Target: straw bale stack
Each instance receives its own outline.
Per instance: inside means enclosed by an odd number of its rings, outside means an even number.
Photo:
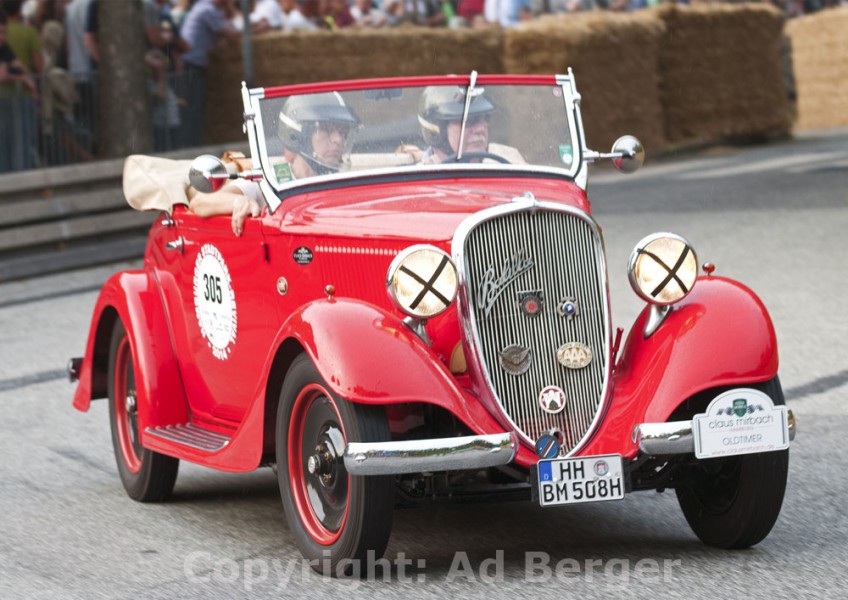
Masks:
[[[255,84],[265,87],[298,83],[359,78],[467,73],[474,69],[481,73],[503,73],[503,36],[500,28],[468,29],[431,29],[400,27],[389,29],[274,33],[255,38],[252,47]],[[207,131],[212,142],[224,142],[242,138],[240,117],[242,110],[239,83],[243,77],[240,45],[219,43],[211,59],[214,75],[209,78],[209,105],[207,109]]]
[[[506,31],[504,43],[504,65],[509,73],[547,74],[564,73],[572,67],[582,98],[581,109],[585,123],[586,137],[589,146],[600,151],[607,151],[617,137],[625,133],[636,135],[649,150],[660,150],[665,144],[657,65],[664,25],[654,14],[644,11],[626,14],[593,11],[563,15],[547,16]]]
[[[848,6],[842,6],[794,19],[788,23],[786,29],[792,44],[792,54],[798,98],[798,118],[796,126],[797,130],[848,126]]]
[[[662,99],[666,121],[665,134],[671,144],[714,140],[729,137],[753,137],[772,134],[787,134],[791,129],[792,119],[781,67],[780,52],[784,19],[781,12],[767,4],[747,4],[743,5],[717,5],[690,7],[665,6],[657,10],[667,28],[660,54],[660,71],[662,75]]]

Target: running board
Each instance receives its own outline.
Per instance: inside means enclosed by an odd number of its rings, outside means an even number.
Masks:
[[[209,452],[215,452],[221,450],[231,441],[231,437],[204,429],[190,423],[182,425],[172,425],[156,427],[148,427],[144,432],[171,442]]]

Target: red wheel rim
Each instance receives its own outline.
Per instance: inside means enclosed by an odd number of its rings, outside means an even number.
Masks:
[[[138,435],[136,393],[131,352],[128,338],[124,337],[119,344],[116,352],[115,361],[114,395],[116,426],[119,444],[124,463],[129,471],[133,473],[138,473],[142,465],[139,455],[141,451]]]
[[[350,477],[343,466],[342,454],[346,443],[346,437],[338,410],[330,393],[318,384],[310,384],[302,389],[294,403],[288,428],[287,457],[290,489],[301,521],[310,536],[319,544],[328,546],[336,542],[344,529],[349,510],[349,495]],[[335,436],[341,436],[341,448],[336,448],[337,443],[331,445],[336,455],[330,485],[320,476],[308,472],[307,464],[313,448]]]

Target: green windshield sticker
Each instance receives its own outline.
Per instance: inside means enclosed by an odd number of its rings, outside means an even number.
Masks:
[[[563,164],[567,165],[571,165],[573,161],[573,149],[571,145],[567,144],[559,145],[560,158]]]
[[[290,181],[293,179],[290,165],[287,163],[282,163],[274,165],[274,173],[278,182]]]

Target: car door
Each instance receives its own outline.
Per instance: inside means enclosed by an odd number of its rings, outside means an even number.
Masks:
[[[264,393],[264,365],[277,330],[275,308],[271,303],[275,284],[267,263],[267,251],[259,219],[248,219],[243,236],[237,238],[232,232],[229,216],[201,218],[187,210],[175,215],[177,240],[181,242],[180,255],[169,272],[160,278],[173,329],[174,344],[193,418],[223,425],[235,426],[240,422],[251,403]]]

